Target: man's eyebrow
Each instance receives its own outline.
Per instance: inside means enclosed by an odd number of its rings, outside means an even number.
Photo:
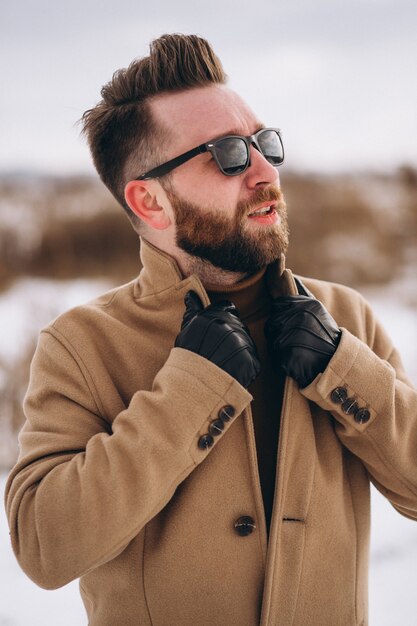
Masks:
[[[226,136],[232,135],[236,135],[243,136],[241,130],[241,129],[236,128],[232,128],[225,132],[220,133],[222,134],[217,135],[208,141],[215,141]],[[257,124],[256,128],[252,134],[254,134],[260,130],[266,128],[265,124],[261,123],[260,123],[258,124]]]

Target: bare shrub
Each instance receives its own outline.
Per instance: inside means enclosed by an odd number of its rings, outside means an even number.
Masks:
[[[74,217],[61,222],[52,221],[45,226],[39,246],[32,252],[30,260],[30,275],[49,276],[55,278],[67,278],[83,276],[110,276],[115,279],[127,280],[135,276],[139,269],[139,240],[124,217],[115,212],[107,212],[100,215],[95,215],[81,220]]]
[[[417,172],[412,166],[404,166],[393,175],[363,173],[337,176],[311,175],[282,171],[282,185],[288,202],[291,233],[288,263],[296,272],[346,283],[354,286],[391,280],[409,256],[409,250],[416,247],[417,229]],[[108,276],[124,282],[137,274],[139,268],[138,239],[121,209],[103,185],[89,177],[73,177],[0,181],[0,287],[13,277],[31,275],[64,278],[79,276]]]
[[[28,342],[26,346],[17,359],[5,362],[5,360],[0,361],[0,470],[7,469],[15,462],[18,452],[18,445],[17,436],[24,422],[24,416],[22,407],[24,396],[26,392],[29,378],[30,365],[35,349],[37,340],[34,335]]]
[[[0,288],[13,278],[24,275],[44,276],[58,278],[107,275],[124,281],[135,275],[139,267],[139,246],[138,239],[123,211],[104,187],[89,177],[51,178],[19,181],[0,181]]]
[[[288,266],[298,273],[354,286],[388,282],[396,276],[405,262],[407,249],[410,244],[410,230],[406,222],[407,210],[403,190],[394,185],[392,179],[377,180],[373,177],[342,177],[304,176],[290,174],[283,177],[283,183],[289,207],[289,220],[291,232],[291,243],[288,256]],[[385,194],[379,200],[376,193],[385,185]],[[384,203],[389,192],[396,199]]]

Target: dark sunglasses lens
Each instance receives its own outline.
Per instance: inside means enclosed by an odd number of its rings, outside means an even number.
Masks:
[[[280,165],[284,159],[284,154],[283,147],[280,136],[278,134],[275,130],[266,130],[258,134],[257,139],[258,143],[265,158],[273,165]]]
[[[223,172],[228,175],[236,175],[245,170],[248,162],[248,153],[247,146],[244,140],[236,137],[230,137],[218,140],[215,144],[215,151],[218,162]]]

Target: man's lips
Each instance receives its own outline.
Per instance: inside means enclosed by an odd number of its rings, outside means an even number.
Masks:
[[[271,200],[265,202],[259,206],[248,213],[248,217],[259,217],[265,215],[269,215],[276,211],[277,207],[277,200]]]

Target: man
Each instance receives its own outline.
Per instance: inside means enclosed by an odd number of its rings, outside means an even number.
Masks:
[[[20,437],[21,453],[7,484],[6,499],[14,550],[24,571],[40,586],[53,589],[78,578],[90,625],[217,626],[341,626],[367,624],[367,592],[370,479],[402,515],[417,518],[417,394],[405,377],[397,352],[360,295],[348,288],[311,279],[297,279],[283,266],[288,240],[285,206],[277,170],[284,156],[280,131],[266,127],[236,93],[226,87],[223,69],[207,42],[195,36],[166,35],[152,43],[149,56],[118,72],[102,91],[103,100],[83,116],[84,128],[99,175],[127,211],[141,239],[142,271],[136,280],[62,316],[42,332],[32,366],[30,384],[25,403],[27,420]]]

